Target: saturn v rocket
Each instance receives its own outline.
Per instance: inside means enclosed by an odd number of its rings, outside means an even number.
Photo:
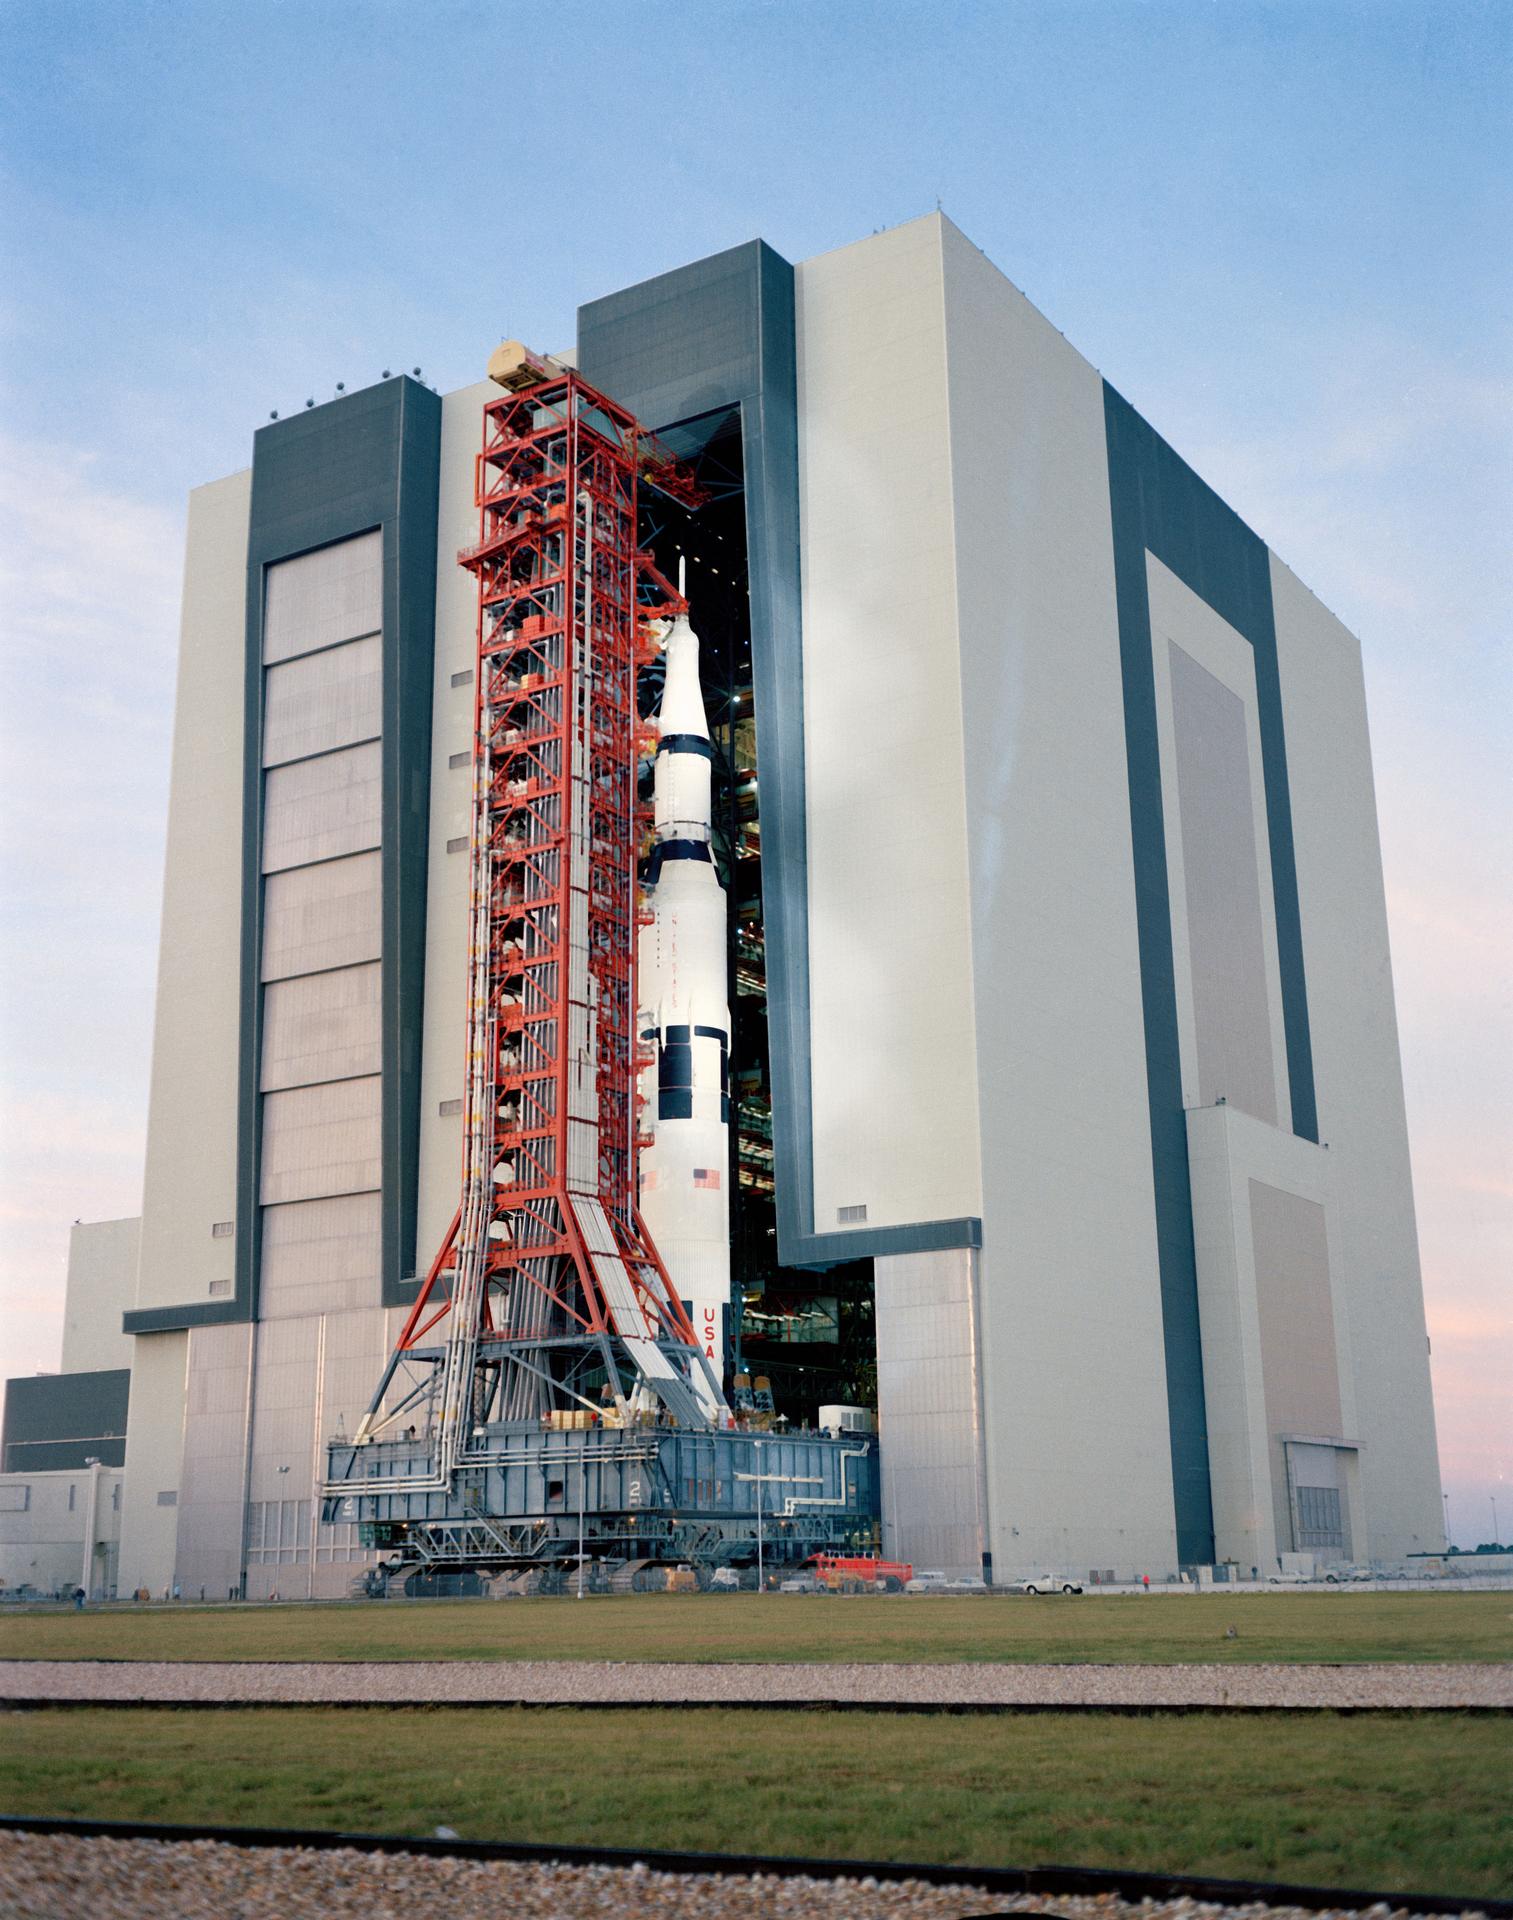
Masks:
[[[654,832],[648,877],[651,918],[639,935],[637,1028],[643,1046],[656,1054],[641,1081],[653,1139],[641,1154],[641,1212],[718,1381],[723,1376],[730,1295],[729,1197],[729,1067],[731,1020],[727,996],[727,902],[712,859],[712,747],[699,683],[699,640],[685,614],[668,631],[654,773]]]

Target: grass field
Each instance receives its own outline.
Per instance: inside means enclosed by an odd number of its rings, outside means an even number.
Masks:
[[[1325,1593],[1024,1598],[728,1595],[651,1595],[617,1598],[363,1603],[295,1606],[31,1612],[0,1617],[0,1658],[356,1660],[602,1658],[625,1660],[906,1662],[911,1661],[1220,1662],[1513,1660],[1513,1593]]]
[[[10,1715],[0,1747],[0,1802],[8,1812],[427,1834],[442,1823],[471,1838],[1000,1864],[1067,1863],[1350,1885],[1372,1890],[1496,1894],[1513,1886],[1513,1828],[1507,1820],[1510,1754],[1506,1722],[1444,1714],[1361,1718],[1209,1715],[1162,1721],[1112,1716],[914,1717],[725,1711],[683,1715],[556,1710],[130,1711],[90,1709]]]

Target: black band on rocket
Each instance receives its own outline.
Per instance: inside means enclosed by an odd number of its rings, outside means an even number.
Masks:
[[[698,755],[713,763],[715,759],[715,749],[708,739],[698,735],[687,733],[668,733],[660,737],[657,747],[657,754],[668,753],[685,753]]]

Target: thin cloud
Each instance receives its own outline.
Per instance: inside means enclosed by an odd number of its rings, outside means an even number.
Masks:
[[[0,675],[0,848],[6,897],[0,923],[0,1143],[8,1202],[0,1218],[0,1341],[11,1369],[55,1367],[62,1320],[62,1282],[70,1221],[139,1211],[182,549],[182,518],[111,484],[102,460],[76,449],[0,436],[0,612],[7,640]]]

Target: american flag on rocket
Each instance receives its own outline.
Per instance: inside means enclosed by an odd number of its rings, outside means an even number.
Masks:
[[[710,1190],[719,1190],[721,1186],[721,1172],[716,1169],[694,1168],[693,1173],[693,1183],[695,1187]]]

